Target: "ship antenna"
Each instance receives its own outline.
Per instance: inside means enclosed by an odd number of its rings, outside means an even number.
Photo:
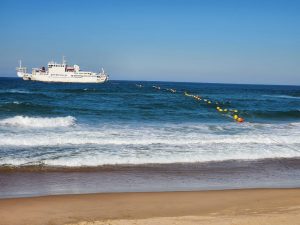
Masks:
[[[23,67],[22,66],[22,62],[23,61],[19,60],[19,68]]]
[[[63,56],[62,63],[65,64],[66,64],[65,56]]]

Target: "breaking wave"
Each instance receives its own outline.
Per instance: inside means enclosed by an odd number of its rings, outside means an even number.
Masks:
[[[300,123],[273,124],[246,123],[242,124],[224,124],[220,125],[212,124],[175,124],[164,125],[154,124],[138,127],[131,125],[94,124],[93,126],[79,124],[73,128],[68,127],[63,129],[63,133],[57,129],[45,130],[28,129],[24,132],[20,132],[8,134],[0,134],[0,146],[7,152],[2,159],[0,165],[11,165],[15,166],[26,165],[37,165],[41,164],[53,166],[91,166],[125,164],[170,163],[186,163],[231,160],[248,160],[270,158],[283,158],[300,157]],[[70,125],[75,122],[73,117],[60,117]],[[48,122],[62,126],[57,122],[57,118],[49,118]]]
[[[61,117],[37,117],[19,116],[15,116],[13,117],[0,120],[0,125],[5,126],[27,127],[34,128],[47,128],[64,127],[68,127],[74,125],[75,125],[76,120],[75,118],[71,116]]]

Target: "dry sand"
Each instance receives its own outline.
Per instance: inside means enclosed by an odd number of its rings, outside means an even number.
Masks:
[[[193,192],[172,192],[150,193],[122,193],[102,194],[70,195],[52,196],[10,199],[0,199],[0,225],[54,225],[58,224],[95,225],[113,225],[140,224],[147,225],[162,224],[166,225],[177,224],[203,224],[260,225],[268,224],[277,225],[287,224],[294,225],[300,224],[300,189],[248,189],[244,190],[205,191]]]

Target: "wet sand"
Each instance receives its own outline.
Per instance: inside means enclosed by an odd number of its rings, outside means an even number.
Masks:
[[[300,189],[245,189],[243,190],[203,191],[193,192],[173,192],[141,193],[113,193],[70,195],[49,196],[24,198],[0,199],[0,225],[36,225],[45,224],[49,225],[68,224],[84,225],[123,224],[201,224],[287,224],[295,225],[300,223]]]
[[[253,160],[247,161],[243,160],[200,163],[172,164],[119,165],[112,166],[86,167],[56,167],[34,166],[12,167],[0,167],[0,198],[30,197],[37,196],[72,194],[105,193],[114,192],[156,192],[218,190],[231,189],[264,188],[289,188],[300,187],[300,158],[287,159],[279,158],[277,159]]]

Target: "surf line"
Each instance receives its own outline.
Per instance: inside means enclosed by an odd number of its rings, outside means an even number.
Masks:
[[[244,122],[244,118],[243,118],[239,115],[239,111],[236,109],[227,109],[225,106],[225,105],[218,101],[214,101],[207,98],[202,98],[201,96],[197,95],[190,94],[186,91],[183,92],[184,96],[193,98],[197,101],[201,102],[209,106],[214,108],[220,113],[233,119],[237,122],[240,123]],[[162,88],[159,86],[157,86],[153,85],[152,87],[157,90],[164,90],[173,93],[181,93],[176,90],[177,89],[167,88]],[[144,87],[140,84],[137,84],[135,85],[139,88],[140,88]]]

